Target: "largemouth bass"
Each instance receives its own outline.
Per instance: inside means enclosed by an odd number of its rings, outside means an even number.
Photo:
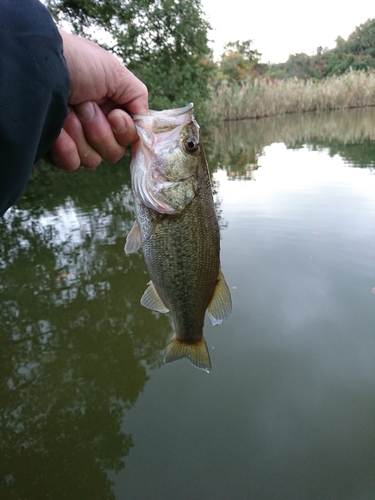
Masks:
[[[187,357],[193,365],[207,371],[211,369],[211,361],[203,333],[203,326],[206,309],[213,325],[219,324],[231,313],[231,296],[220,267],[220,240],[219,227],[214,207],[210,178],[198,125],[193,115],[193,103],[183,108],[160,111],[150,111],[148,116],[133,116],[140,140],[133,146],[131,166],[132,187],[135,204],[136,220],[127,238],[125,252],[129,254],[142,248],[151,280],[141,300],[143,306],[164,313],[170,311],[176,332],[167,346],[164,361],[168,362]]]

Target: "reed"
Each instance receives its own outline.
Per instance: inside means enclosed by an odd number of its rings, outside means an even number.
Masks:
[[[232,85],[226,82],[221,83],[212,93],[212,101],[210,102],[211,116],[214,120],[228,121],[279,115],[312,111],[322,111],[375,106],[375,72],[351,71],[343,75],[332,77],[319,81],[291,79],[285,80],[272,80],[263,78]]]

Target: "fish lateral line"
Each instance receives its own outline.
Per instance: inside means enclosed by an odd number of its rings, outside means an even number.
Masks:
[[[164,361],[168,363],[178,359],[187,358],[196,367],[207,371],[211,369],[210,356],[203,335],[202,326],[206,312],[213,326],[218,325],[230,314],[232,307],[230,292],[220,268],[220,255],[219,226],[215,212],[211,180],[198,125],[193,115],[193,104],[182,108],[160,111],[150,111],[148,116],[133,116],[140,140],[132,148],[131,174],[132,188],[135,205],[136,221],[129,233],[125,247],[126,254],[142,248],[147,268],[152,279],[140,301],[144,307],[162,313],[170,312],[176,329],[173,337],[167,345]],[[195,305],[188,309],[186,304]],[[192,328],[192,321],[197,328]]]

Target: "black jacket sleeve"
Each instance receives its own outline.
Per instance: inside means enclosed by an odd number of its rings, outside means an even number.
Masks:
[[[33,164],[48,151],[58,136],[68,111],[67,106],[69,87],[69,75],[63,54],[62,41],[55,24],[46,8],[37,0],[0,0],[0,216],[22,195],[26,186]]]

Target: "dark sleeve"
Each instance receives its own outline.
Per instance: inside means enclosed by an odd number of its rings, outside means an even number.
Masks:
[[[55,24],[46,8],[37,0],[0,0],[0,216],[23,194],[34,162],[43,156],[57,139],[67,114],[67,104],[69,88],[69,75],[63,54],[62,41]]]

